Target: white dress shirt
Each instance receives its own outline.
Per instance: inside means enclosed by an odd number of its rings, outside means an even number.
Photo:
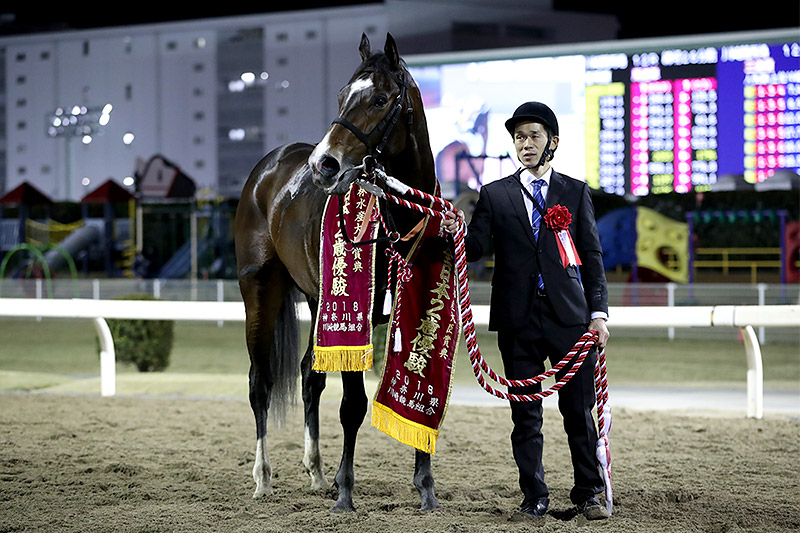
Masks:
[[[541,188],[541,193],[545,203],[542,207],[544,210],[546,203],[547,195],[549,188],[549,183],[552,172],[552,167],[550,167],[541,178],[537,178],[527,169],[525,169],[521,172],[520,177],[521,183],[532,196],[534,195],[534,189],[533,184],[534,180],[539,179],[545,180]],[[532,220],[533,211],[534,207],[532,202],[528,195],[521,191],[528,215],[528,221]]]

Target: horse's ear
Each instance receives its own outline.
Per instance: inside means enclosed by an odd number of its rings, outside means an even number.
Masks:
[[[393,70],[398,69],[400,64],[400,57],[398,52],[396,43],[394,39],[391,34],[387,33],[386,43],[385,44],[384,51]]]
[[[359,46],[359,50],[362,60],[362,61],[366,61],[370,57],[371,53],[371,49],[369,40],[366,34],[362,33],[361,41]]]

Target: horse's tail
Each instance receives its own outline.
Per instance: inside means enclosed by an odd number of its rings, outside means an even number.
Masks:
[[[270,409],[278,424],[283,425],[288,408],[296,403],[297,382],[300,371],[299,336],[300,331],[297,313],[298,291],[294,288],[287,292],[284,298],[275,323],[274,340],[269,359],[269,369],[272,380],[272,388],[270,402]]]

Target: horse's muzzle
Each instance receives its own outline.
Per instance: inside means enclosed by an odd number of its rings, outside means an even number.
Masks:
[[[337,159],[325,153],[315,164],[314,170],[319,173],[322,179],[327,182],[331,182],[335,180],[340,170],[340,166]]]
[[[339,161],[335,158],[327,154],[319,158],[309,162],[312,172],[312,180],[315,185],[330,195],[335,194],[342,194],[346,192],[353,181],[358,178],[361,171],[356,168],[350,168],[342,171]]]

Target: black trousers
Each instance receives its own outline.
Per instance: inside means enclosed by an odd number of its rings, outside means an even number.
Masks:
[[[596,362],[596,353],[594,347],[587,356],[577,374],[558,391],[558,406],[562,416],[574,472],[574,485],[570,493],[570,500],[577,505],[602,492],[605,488],[595,455],[597,431],[592,414],[596,399],[594,384],[594,370]],[[533,303],[528,327],[513,331],[504,330],[498,331],[498,344],[503,360],[506,379],[525,379],[544,372],[546,358],[554,365],[564,357],[587,330],[587,326],[565,327],[558,323],[546,297],[537,296]],[[542,460],[543,443],[542,428],[543,411],[541,401],[529,402],[510,401],[513,426],[511,438],[513,454],[519,470],[519,484],[524,496],[523,506],[549,495]],[[510,388],[509,392],[519,394],[531,394],[542,390],[539,384],[531,386]],[[555,375],[559,379],[571,365]]]

